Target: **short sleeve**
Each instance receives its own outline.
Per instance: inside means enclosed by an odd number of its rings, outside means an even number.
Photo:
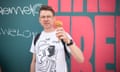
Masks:
[[[34,43],[34,41],[35,37],[33,37],[31,46],[30,51],[32,53],[36,53],[36,49]]]

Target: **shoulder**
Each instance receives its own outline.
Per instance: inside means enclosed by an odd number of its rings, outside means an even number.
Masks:
[[[37,34],[34,38],[34,45],[35,45],[37,41],[43,32],[41,32],[37,33]]]

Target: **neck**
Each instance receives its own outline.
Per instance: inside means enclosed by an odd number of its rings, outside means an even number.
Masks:
[[[56,29],[52,28],[48,29],[50,28],[46,29],[43,30],[46,32],[52,32]]]

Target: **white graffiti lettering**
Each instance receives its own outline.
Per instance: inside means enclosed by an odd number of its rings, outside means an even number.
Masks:
[[[12,14],[19,15],[17,14],[26,15],[31,15],[36,16],[34,15],[38,14],[38,10],[42,4],[38,4],[32,5],[30,4],[29,6],[25,6],[23,7],[19,6],[13,7],[1,7],[0,5],[0,15],[8,15]]]
[[[7,35],[13,37],[19,37],[28,38],[33,37],[38,33],[36,32],[32,32],[31,30],[25,29],[27,30],[23,30],[21,31],[20,29],[16,29],[4,28],[0,28],[0,36],[4,36]]]

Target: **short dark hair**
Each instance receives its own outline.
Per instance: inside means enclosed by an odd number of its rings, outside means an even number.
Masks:
[[[51,6],[45,5],[41,5],[39,12],[39,14],[40,16],[40,12],[43,10],[47,10],[52,12],[53,14],[53,16],[55,16],[55,12]]]

